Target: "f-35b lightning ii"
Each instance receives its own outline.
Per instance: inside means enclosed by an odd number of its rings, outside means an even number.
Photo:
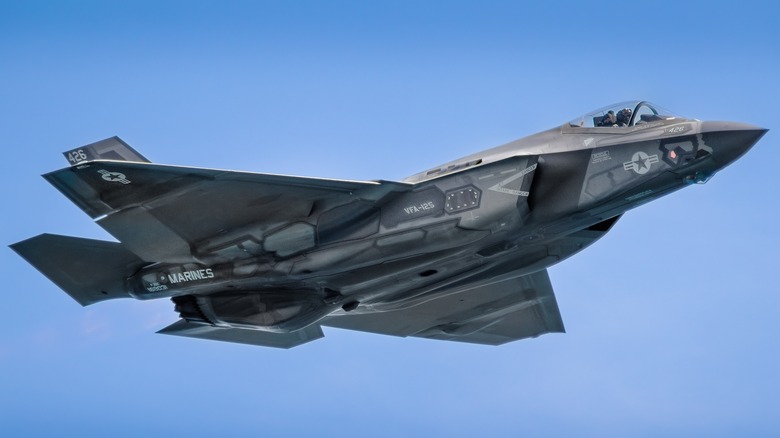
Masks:
[[[13,249],[83,306],[114,298],[171,299],[181,319],[158,333],[267,346],[288,348],[323,337],[321,325],[384,334],[497,345],[564,329],[546,268],[578,252],[602,237],[627,210],[694,183],[701,183],[746,152],[766,133],[766,129],[739,123],[702,121],[676,116],[648,102],[627,102],[601,109],[555,128],[409,176],[401,182],[333,180],[153,164],[117,137],[65,152],[71,166],[43,176],[119,241],[119,243],[45,234],[12,245]]]

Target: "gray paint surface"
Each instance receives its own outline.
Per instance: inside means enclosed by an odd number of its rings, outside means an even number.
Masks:
[[[123,296],[144,299],[171,298],[181,319],[160,333],[287,348],[322,337],[321,325],[386,334],[489,344],[499,344],[564,329],[546,269],[581,250],[603,236],[624,212],[692,183],[703,182],[751,148],[767,130],[749,125],[727,122],[706,122],[674,116],[646,102],[632,102],[601,109],[561,126],[421,172],[401,182],[332,180],[153,164],[116,137],[65,152],[72,166],[43,176],[118,240],[120,244],[44,234],[12,245],[13,249],[83,305]],[[634,114],[627,126],[596,126],[609,110],[628,109]],[[99,274],[85,277],[85,271]]]

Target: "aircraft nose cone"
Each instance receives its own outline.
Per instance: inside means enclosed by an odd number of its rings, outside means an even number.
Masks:
[[[704,135],[705,143],[713,149],[713,159],[722,167],[724,167],[737,159],[747,152],[769,130],[756,126],[742,123],[732,122],[702,122],[702,134]]]

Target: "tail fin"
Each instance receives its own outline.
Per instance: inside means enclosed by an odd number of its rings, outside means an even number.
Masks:
[[[83,306],[110,299],[130,297],[125,288],[124,278],[133,274],[146,263],[119,243],[48,234],[41,235],[13,244],[11,248]]]
[[[86,145],[63,153],[65,157],[71,165],[76,165],[84,162],[96,160],[129,161],[134,162],[144,162],[149,163],[150,161],[127,144],[118,137],[115,136],[110,138]]]

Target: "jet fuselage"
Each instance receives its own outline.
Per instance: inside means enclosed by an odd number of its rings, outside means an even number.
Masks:
[[[706,122],[669,115],[646,102],[601,109],[558,127],[421,172],[399,183],[331,181],[259,174],[264,193],[252,190],[254,176],[186,168],[159,168],[131,162],[146,160],[126,145],[93,145],[66,153],[75,167],[47,175],[50,181],[94,217],[127,248],[115,253],[123,290],[106,286],[99,294],[78,292],[79,284],[47,275],[83,304],[126,295],[141,299],[172,298],[183,320],[169,333],[266,345],[268,341],[234,340],[235,330],[256,330],[279,334],[305,333],[296,341],[281,341],[287,347],[316,338],[309,328],[322,319],[328,325],[382,333],[492,343],[563,330],[548,280],[539,273],[600,239],[626,211],[688,185],[703,182],[751,148],[767,130],[733,122]],[[490,328],[532,308],[536,325],[510,335]],[[44,246],[69,246],[68,242],[33,243],[31,239],[13,247],[41,270],[52,269],[45,261],[35,261],[27,253]],[[429,304],[460,298],[463,308],[448,316],[430,316]],[[404,311],[421,320],[418,325],[369,321],[378,314],[403,315]],[[196,200],[215,207],[202,218],[186,212]],[[106,150],[124,157],[115,162],[105,161]],[[473,298],[481,289],[486,297],[501,289],[493,298]],[[512,287],[523,290],[513,297]]]

